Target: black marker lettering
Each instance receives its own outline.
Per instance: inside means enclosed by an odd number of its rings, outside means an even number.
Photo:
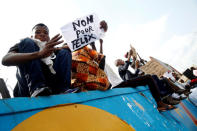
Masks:
[[[85,32],[88,33],[89,31],[89,29],[87,28],[85,28]]]
[[[81,20],[81,24],[84,26],[86,26],[86,21],[85,20]]]
[[[76,31],[77,37],[78,38],[79,38],[80,30],[78,30]]]
[[[91,16],[87,17],[87,24],[92,23],[93,23],[93,15],[89,15]]]
[[[93,37],[93,34],[89,35],[88,34],[89,40],[89,42],[92,38],[96,39],[97,38]]]
[[[76,26],[80,27],[80,21],[78,19],[78,23],[72,22],[74,31],[77,30],[75,25],[78,25]]]
[[[84,35],[84,39],[87,44],[88,42],[88,40],[87,35]]]
[[[89,32],[94,31],[92,28],[92,26],[89,26]]]
[[[83,38],[80,38],[80,40],[81,44],[85,44],[87,42],[83,41]]]
[[[84,30],[81,30],[81,33],[84,34]]]
[[[73,44],[73,50],[74,50],[79,47],[80,47],[79,39],[76,39],[70,42]]]

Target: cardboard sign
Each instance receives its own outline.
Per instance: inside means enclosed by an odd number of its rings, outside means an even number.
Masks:
[[[101,31],[99,22],[98,18],[95,14],[91,14],[81,18],[77,19],[74,21],[68,24],[67,24],[61,28],[62,34],[63,35],[66,42],[71,50],[72,51],[76,51],[76,50],[81,48],[92,42],[93,42],[98,39],[99,39],[101,35]]]

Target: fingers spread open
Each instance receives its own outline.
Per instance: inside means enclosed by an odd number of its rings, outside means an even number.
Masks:
[[[60,34],[56,34],[58,35],[55,35],[52,39],[47,42],[47,46],[49,44],[53,44],[51,43],[59,41],[62,37]]]
[[[58,37],[59,36],[61,35],[59,34],[55,35],[54,37],[52,37],[51,41],[52,41]]]
[[[51,41],[51,42],[55,42],[61,39],[63,37],[59,35],[58,36],[53,38]]]
[[[53,47],[64,42],[62,39],[61,41],[53,42],[48,45],[48,47]]]

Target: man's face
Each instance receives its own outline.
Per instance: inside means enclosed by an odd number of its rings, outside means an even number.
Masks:
[[[43,42],[48,41],[49,41],[50,37],[49,39],[49,33],[48,29],[44,26],[38,26],[33,29],[33,33],[32,38],[37,39],[38,39]]]

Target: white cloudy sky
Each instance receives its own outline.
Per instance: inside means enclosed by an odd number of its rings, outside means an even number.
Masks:
[[[59,28],[75,19],[88,14],[95,13],[98,15],[101,20],[106,20],[108,24],[109,29],[104,40],[104,53],[107,57],[107,61],[112,67],[115,70],[113,63],[116,58],[123,58],[124,54],[129,48],[129,44],[133,45],[142,57],[148,60],[150,55],[171,65],[181,72],[185,70],[188,66],[197,65],[197,53],[194,52],[197,50],[197,0],[5,0],[0,2],[0,14],[1,20],[0,28],[1,44],[0,59],[6,54],[10,47],[20,40],[20,39],[31,35],[31,28],[36,24],[42,22],[48,25],[50,29],[50,35],[52,36],[60,32]],[[5,67],[0,64],[0,77],[4,78],[9,87],[13,88],[16,82],[15,75],[15,67]]]

